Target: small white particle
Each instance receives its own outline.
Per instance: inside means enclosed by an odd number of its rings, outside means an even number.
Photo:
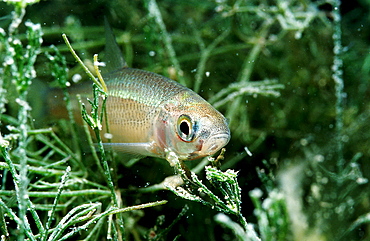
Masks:
[[[74,83],[78,83],[82,78],[83,77],[79,74],[76,74],[72,76],[72,80]]]
[[[19,39],[14,39],[13,42],[14,45],[21,45],[21,43]]]
[[[14,64],[14,59],[8,56],[6,56],[4,62],[4,66],[6,66]]]
[[[314,160],[317,162],[322,162],[326,159],[325,158],[323,155],[319,154],[318,154],[314,156]]]
[[[222,223],[226,223],[230,221],[230,218],[224,214],[223,213],[219,213],[215,215],[215,220]]]
[[[244,149],[249,156],[252,156],[252,154],[250,150],[249,151],[248,147],[244,147]]]
[[[104,133],[104,137],[107,139],[112,139],[113,137],[114,136],[110,133]]]
[[[249,192],[250,196],[257,198],[261,198],[263,194],[263,193],[260,189],[256,188],[254,189],[251,191],[250,190],[250,194]]]
[[[309,143],[307,139],[303,138],[300,140],[300,144],[303,146],[307,146]]]
[[[368,179],[366,178],[361,177],[357,178],[356,182],[359,184],[364,184],[368,183]]]

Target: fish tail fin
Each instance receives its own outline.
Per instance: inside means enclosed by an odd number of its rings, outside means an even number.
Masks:
[[[34,79],[31,85],[28,90],[28,101],[31,107],[31,115],[33,119],[34,124],[36,128],[42,127],[48,118],[47,119],[48,113],[48,109],[47,104],[44,97],[45,96],[47,95],[50,89],[46,83],[38,79]]]
[[[63,118],[68,118],[68,114],[66,109],[65,102],[63,99],[63,92],[61,89],[53,88],[49,87],[47,83],[37,79],[35,79],[29,89],[28,96],[28,101],[31,107],[31,115],[34,121],[34,124],[36,128],[44,127],[52,120]]]

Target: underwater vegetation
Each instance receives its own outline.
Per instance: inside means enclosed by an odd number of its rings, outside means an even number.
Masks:
[[[0,6],[0,240],[267,240],[370,240],[370,202],[369,176],[370,170],[370,98],[369,17],[370,1],[308,0],[219,0],[195,1],[153,0],[135,1],[121,0],[19,1],[3,0]],[[86,68],[95,76],[97,67],[104,72],[104,16],[109,20],[128,66],[164,75],[197,92],[227,118],[232,138],[225,148],[212,157],[189,161],[179,162],[176,155],[168,155],[167,160],[151,157],[138,160],[124,154],[103,148],[99,131],[104,112],[104,91],[93,81],[71,53],[70,48],[74,50]],[[83,80],[94,86],[90,103],[81,108],[81,115],[86,121],[80,126],[73,117],[70,88]],[[59,101],[67,106],[69,119],[50,119],[44,109],[49,101]],[[48,100],[46,92],[59,90],[65,96],[59,100]]]

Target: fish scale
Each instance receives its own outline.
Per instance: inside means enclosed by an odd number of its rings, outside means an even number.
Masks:
[[[109,79],[109,82],[107,83],[109,94],[110,96],[114,96],[122,98],[134,99],[136,101],[154,106],[158,106],[162,102],[166,100],[172,96],[182,91],[189,89],[170,79],[160,75],[151,72],[138,69],[128,68],[123,68],[122,70],[115,72],[104,77],[104,79]]]

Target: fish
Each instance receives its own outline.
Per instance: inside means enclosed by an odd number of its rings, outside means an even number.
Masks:
[[[153,72],[128,67],[119,48],[112,31],[106,20],[106,51],[105,62],[109,71],[102,75],[107,87],[106,113],[109,130],[109,143],[106,139],[102,146],[121,152],[142,156],[148,156],[166,159],[168,153],[172,152],[181,160],[192,160],[215,154],[230,141],[230,132],[226,118],[202,97],[190,89],[171,79]],[[71,96],[81,95],[82,101],[87,104],[87,99],[92,97],[91,84],[84,83],[80,86],[70,88]],[[56,103],[61,99],[59,95],[54,95],[54,106],[48,108],[52,110],[59,110]],[[73,104],[73,110],[81,115],[77,104]],[[104,127],[101,132],[101,136],[107,136],[107,131]]]

